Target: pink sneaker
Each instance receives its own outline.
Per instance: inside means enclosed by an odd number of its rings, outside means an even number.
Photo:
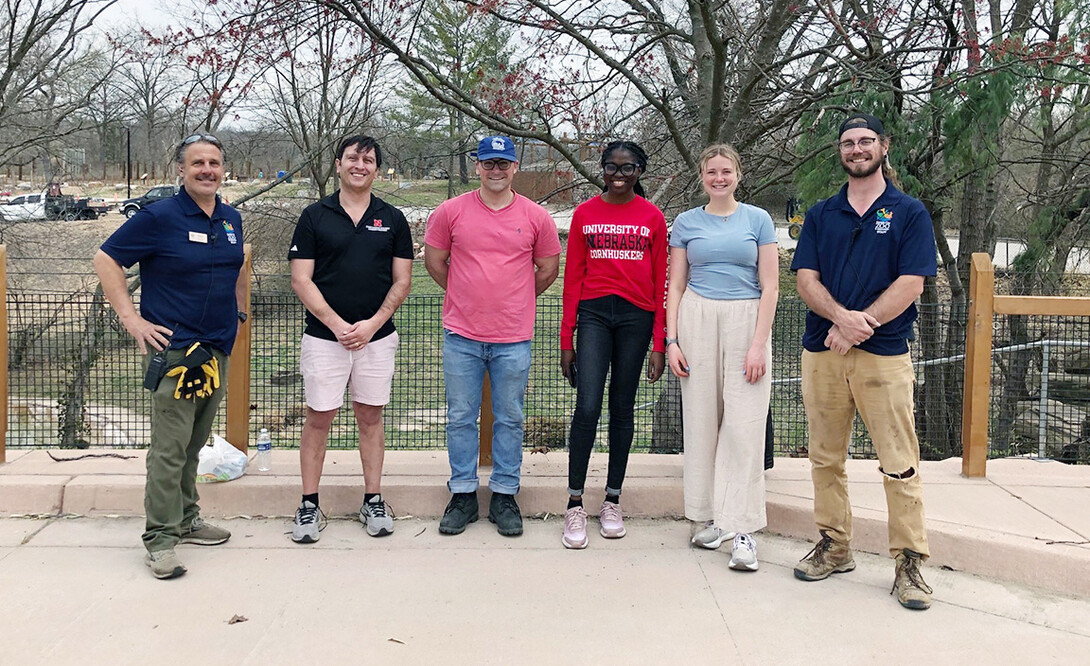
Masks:
[[[603,537],[608,538],[620,538],[625,536],[626,532],[623,521],[621,509],[619,505],[611,502],[603,502],[599,515],[601,527],[600,532]]]
[[[562,541],[563,545],[569,549],[584,549],[588,544],[588,539],[586,530],[587,514],[581,505],[567,510],[565,514],[565,526]]]

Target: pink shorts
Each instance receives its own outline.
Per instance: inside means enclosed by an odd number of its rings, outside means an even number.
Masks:
[[[300,369],[303,376],[307,406],[316,411],[329,411],[343,406],[346,385],[350,389],[352,401],[371,406],[383,406],[389,402],[396,353],[399,335],[395,332],[356,351],[348,350],[338,342],[318,338],[304,334],[301,341],[300,358]]]

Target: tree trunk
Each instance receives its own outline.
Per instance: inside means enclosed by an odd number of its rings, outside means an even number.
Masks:
[[[459,178],[459,182],[463,185],[469,184],[469,175],[468,160],[465,151],[460,148],[460,142],[465,135],[465,115],[456,111],[457,125],[457,142],[453,144],[453,148],[457,153]]]
[[[70,374],[71,378],[58,401],[60,406],[59,430],[60,446],[64,448],[86,448],[90,445],[86,437],[86,394],[93,367],[99,356],[99,352],[105,331],[105,320],[106,306],[101,285],[98,286],[85,319],[84,330],[79,343],[72,356],[74,366]]]
[[[457,128],[454,110],[448,110],[448,145],[449,147],[447,159],[447,199],[451,199],[455,196],[454,169],[455,158],[454,157],[458,143],[458,138],[456,133]]]

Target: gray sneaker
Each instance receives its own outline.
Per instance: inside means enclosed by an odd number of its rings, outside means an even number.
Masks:
[[[227,530],[205,522],[201,517],[197,516],[188,527],[183,527],[180,538],[179,543],[184,544],[192,544],[209,546],[222,544],[231,537],[231,533]]]
[[[385,536],[393,533],[393,516],[388,504],[382,499],[381,495],[377,495],[370,501],[362,504],[358,517],[365,527],[368,534],[373,537]]]
[[[755,540],[748,534],[737,534],[733,539],[731,559],[729,563],[729,568],[736,570],[747,571],[757,571],[759,567],[757,556],[757,546]]]
[[[296,543],[313,543],[319,540],[321,530],[324,526],[325,515],[317,505],[309,501],[304,501],[297,510],[291,535],[292,540]]]
[[[719,548],[724,541],[729,541],[735,538],[735,533],[726,531],[709,522],[705,528],[699,531],[692,537],[691,542],[694,545],[702,548],[714,550]]]
[[[183,575],[187,570],[185,566],[180,562],[173,549],[165,549],[146,553],[145,558],[145,564],[151,569],[151,573],[158,579],[167,579],[177,577]]]

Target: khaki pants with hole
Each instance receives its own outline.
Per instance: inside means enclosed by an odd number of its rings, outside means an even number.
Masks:
[[[852,534],[852,519],[845,466],[855,413],[859,413],[867,427],[878,457],[887,502],[890,555],[898,555],[905,547],[921,554],[926,558],[929,554],[924,516],[922,483],[919,472],[919,446],[915,431],[913,393],[915,377],[909,354],[882,357],[853,347],[844,357],[834,351],[818,352],[802,351],[802,391],[809,429],[809,458],[812,464],[815,522],[836,541],[850,545]]]

